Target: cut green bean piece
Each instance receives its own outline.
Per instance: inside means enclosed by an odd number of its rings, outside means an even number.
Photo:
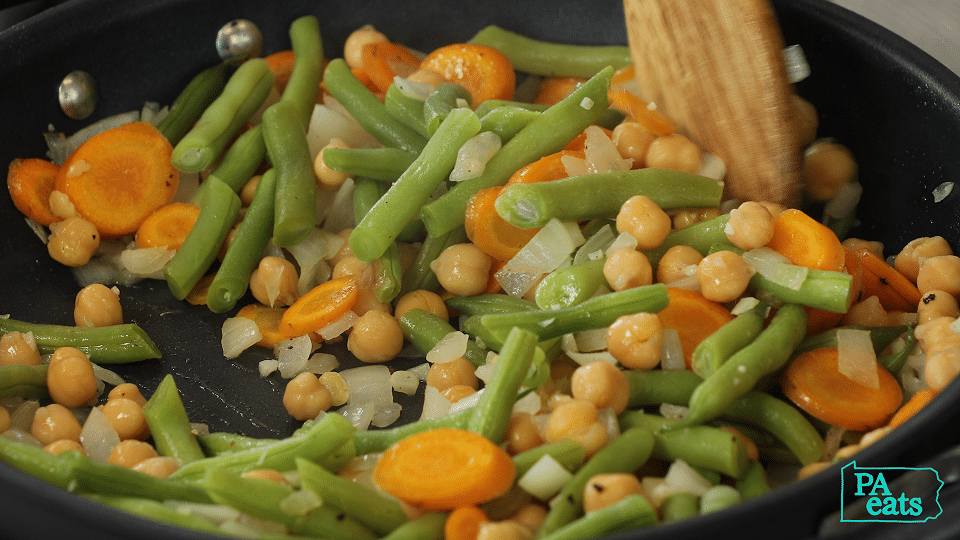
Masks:
[[[579,175],[548,182],[519,183],[508,186],[497,199],[495,204],[498,214],[508,222],[520,228],[531,228],[542,227],[549,221],[555,218],[561,221],[585,221],[596,218],[615,217],[624,203],[633,196],[643,195],[648,197],[664,210],[692,207],[717,207],[721,201],[723,183],[707,177],[670,169],[642,168],[631,170]]]
[[[792,451],[801,464],[807,465],[823,458],[825,447],[824,440],[817,430],[798,409],[786,402],[762,392],[752,391],[731,402],[724,412],[723,417],[746,423],[760,428],[773,435]]]
[[[218,455],[223,453],[246,449],[258,446],[263,446],[277,441],[277,439],[262,439],[245,436],[236,433],[218,432],[205,434],[198,434],[197,439],[206,456],[208,457]]]
[[[399,292],[401,287],[403,271],[401,264],[399,246],[393,241],[377,259],[374,265],[375,273],[373,284],[375,295],[380,302],[387,303],[392,302]],[[363,177],[355,179],[353,194],[354,217],[359,222],[386,192],[388,188],[385,184]]]
[[[845,329],[869,331],[875,354],[880,354],[895,340],[906,332],[911,331],[911,325],[872,327],[852,325],[829,329],[821,333],[805,338],[797,348],[794,354],[799,354],[814,349],[826,347],[837,348],[837,331]]]
[[[423,117],[427,127],[428,135],[432,137],[436,132],[442,122],[450,112],[464,104],[469,107],[472,101],[472,95],[462,86],[455,83],[441,82],[427,98],[423,105]]]
[[[342,148],[331,147],[323,149],[323,162],[332,169],[358,177],[371,178],[375,180],[390,182],[394,181],[410,167],[416,159],[415,155],[400,149],[388,147],[376,148]]]
[[[658,521],[657,513],[645,496],[637,494],[627,496],[613,504],[594,511],[545,535],[538,537],[544,540],[579,540],[585,538],[602,537],[620,532],[631,531],[655,525]]]
[[[762,463],[756,460],[751,460],[741,476],[737,479],[736,486],[742,500],[748,500],[764,494],[770,491],[770,487],[767,478],[767,473]]]
[[[469,297],[452,297],[445,300],[445,304],[450,308],[466,316],[499,313],[511,313],[523,311],[532,311],[538,309],[537,305],[525,299],[502,294],[483,294]]]
[[[692,370],[702,377],[706,377],[714,372],[735,353],[753,341],[761,333],[768,308],[765,304],[761,303],[749,310],[739,314],[731,321],[727,323],[698,344],[692,354]]]
[[[389,534],[381,538],[381,540],[444,540],[444,528],[448,513],[444,512],[431,512],[425,514],[402,525]]]
[[[322,77],[321,67],[323,63],[323,48],[318,19],[310,14],[296,19],[290,24],[288,33],[295,56],[294,65],[280,99],[293,103],[299,112],[299,117],[302,127],[306,130],[315,107]]]
[[[471,39],[471,43],[490,46],[499,50],[509,58],[514,68],[520,71],[536,75],[551,76],[591,77],[607,65],[617,69],[632,64],[629,48],[619,45],[599,46],[564,44],[533,39],[492,24],[481,30]]]
[[[149,519],[166,523],[179,527],[201,531],[212,534],[221,534],[221,529],[211,521],[201,517],[185,513],[172,506],[156,500],[141,497],[92,494],[88,494],[83,496],[93,501],[136,515]]]
[[[141,327],[131,323],[101,327],[82,327],[31,323],[6,317],[0,317],[0,334],[16,331],[23,333],[32,332],[37,346],[41,354],[52,354],[58,347],[70,346],[81,350],[96,364],[114,364],[161,358],[161,351]]]
[[[384,106],[389,115],[405,125],[411,128],[425,138],[429,138],[429,135],[423,113],[424,101],[404,94],[395,84],[391,84],[384,96]]]
[[[66,460],[39,447],[19,442],[0,434],[0,460],[12,467],[48,483],[64,489],[68,489],[72,480],[71,471],[71,464]]]
[[[504,106],[490,111],[481,117],[481,131],[489,131],[495,134],[504,142],[509,141],[527,125],[539,116],[540,112],[519,107],[509,106]]]
[[[439,418],[419,420],[393,428],[380,430],[367,430],[357,432],[354,437],[357,455],[365,455],[371,453],[383,452],[393,444],[411,435],[430,430],[447,428],[460,429],[465,429],[472,415],[472,408],[468,408],[457,413]]]
[[[687,227],[669,233],[660,247],[644,251],[653,268],[658,264],[661,257],[671,248],[678,245],[686,245],[692,247],[703,255],[707,255],[714,244],[728,242],[725,230],[726,225],[729,220],[729,213],[696,223]]]
[[[624,370],[630,390],[627,408],[635,408],[651,406],[658,406],[664,403],[683,406],[687,406],[691,395],[698,385],[703,381],[702,377],[691,371],[684,369],[678,370]]]
[[[758,273],[751,278],[748,288],[752,290],[762,291],[776,298],[781,302],[804,305],[836,313],[847,313],[853,299],[852,276],[844,272],[809,269],[806,277],[798,289],[793,288],[775,282]]]
[[[145,497],[159,501],[170,500],[177,500],[200,503],[211,503],[209,495],[203,488],[194,484],[171,478],[159,478],[122,466],[97,462],[76,451],[64,452],[60,457],[68,462],[71,478],[71,487],[78,492],[87,492],[111,495]]]
[[[728,485],[721,484],[711,487],[701,496],[700,503],[700,511],[701,515],[713,513],[730,507],[742,501],[740,494],[735,488]]]
[[[537,348],[538,340],[535,334],[521,328],[514,328],[510,332],[500,352],[490,381],[486,384],[467,424],[467,429],[481,435],[499,444],[505,436],[513,406],[535,360],[535,356],[540,355],[540,362],[543,363],[543,352]]]
[[[157,128],[167,139],[174,147],[192,127],[207,107],[220,95],[226,84],[229,64],[221,63],[204,70],[193,77],[170,106],[168,114],[157,124]]]
[[[38,395],[46,393],[46,379],[48,368],[47,364],[35,365],[8,364],[10,365],[0,365],[0,398],[16,396],[21,396],[25,394]]]
[[[528,102],[522,102],[516,101],[491,99],[483,102],[478,105],[475,110],[481,119],[502,108],[509,108],[520,109],[532,112],[542,112],[549,108],[551,105],[536,104]],[[611,130],[621,123],[625,117],[623,113],[612,108],[608,108],[602,113],[593,124]]]
[[[192,428],[177,387],[172,375],[168,374],[164,377],[152,396],[143,407],[143,414],[150,429],[154,444],[159,455],[174,457],[182,466],[193,461],[202,460],[205,456],[195,436],[192,432]]]
[[[421,308],[416,308],[408,311],[402,315],[398,321],[406,339],[419,351],[425,355],[444,338],[453,332],[457,331],[448,321]],[[466,350],[463,356],[475,366],[479,366],[485,363],[487,355],[487,351],[479,346],[472,340],[468,340]]]
[[[254,175],[267,156],[267,152],[262,133],[262,124],[257,124],[239,135],[235,141],[227,149],[224,155],[211,174],[230,186],[233,191],[239,193],[243,187]],[[202,206],[207,192],[211,187],[207,182],[202,182],[192,199],[193,203]]]
[[[670,523],[693,517],[699,515],[700,504],[700,500],[698,496],[689,492],[682,491],[669,495],[664,498],[659,507],[661,518],[663,523]]]
[[[289,247],[300,243],[313,231],[316,224],[316,182],[304,127],[298,120],[298,109],[292,102],[281,101],[267,108],[263,115],[263,134],[269,157],[277,171],[273,233],[273,243],[279,247]]]
[[[581,303],[594,296],[601,286],[606,285],[606,279],[603,270],[606,260],[605,256],[594,260],[590,260],[556,270],[546,275],[537,286],[535,292],[535,299],[538,306],[546,310],[567,308]]]
[[[899,377],[900,372],[908,359],[913,350],[914,346],[917,341],[916,335],[914,331],[915,325],[909,325],[904,345],[900,350],[887,355],[878,357],[878,363],[896,377]]]
[[[520,478],[544,456],[549,455],[571,473],[575,472],[585,463],[587,456],[583,445],[576,441],[570,440],[563,440],[552,443],[546,443],[515,455],[513,459],[516,469],[516,477]]]

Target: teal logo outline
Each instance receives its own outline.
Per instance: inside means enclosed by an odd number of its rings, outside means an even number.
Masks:
[[[918,523],[923,523],[929,520],[937,518],[944,512],[939,500],[940,490],[944,487],[945,483],[941,479],[937,470],[929,467],[866,467],[860,468],[856,466],[856,460],[851,460],[850,462],[841,467],[841,497],[840,520],[842,522]],[[923,471],[931,471],[939,484],[934,497],[938,510],[937,514],[932,516],[927,516],[923,519],[866,519],[844,518],[844,510],[847,504],[844,498],[845,494],[844,477],[844,470],[852,466],[854,471],[858,470],[865,471],[896,471],[900,472]]]

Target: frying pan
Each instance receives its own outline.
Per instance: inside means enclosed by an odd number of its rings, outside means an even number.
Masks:
[[[42,132],[50,126],[70,134],[86,124],[67,119],[57,107],[56,87],[67,72],[81,68],[95,76],[102,96],[93,120],[140,107],[145,100],[169,104],[194,73],[218,61],[213,39],[220,26],[233,18],[251,19],[264,31],[264,53],[289,48],[286,30],[293,18],[310,12],[319,16],[327,57],[339,56],[343,40],[354,29],[369,22],[395,40],[424,51],[445,43],[462,41],[487,24],[497,24],[537,38],[584,44],[626,44],[621,4],[616,1],[549,0],[465,2],[443,0],[287,1],[238,0],[224,1],[159,0],[133,3],[122,0],[75,0],[55,7],[0,34],[0,164],[18,157],[44,156]],[[933,189],[960,176],[960,79],[903,39],[852,13],[822,0],[775,0],[787,44],[801,44],[814,72],[797,90],[818,107],[823,135],[833,136],[850,147],[859,160],[865,191],[854,235],[884,241],[889,255],[917,236],[941,235],[960,248],[960,190],[935,203]],[[219,343],[222,316],[175,301],[164,283],[147,281],[121,291],[126,320],[142,325],[162,349],[163,360],[116,367],[117,372],[149,393],[166,373],[173,373],[192,421],[207,423],[212,431],[237,431],[254,437],[287,436],[297,425],[281,408],[283,381],[275,375],[261,379],[255,366],[267,353],[249,352],[234,360],[223,359]],[[70,495],[0,463],[0,538],[42,538],[64,534],[105,539],[201,539],[209,536],[126,515]],[[804,538],[816,535],[821,519],[839,508],[839,464],[814,477],[713,515],[615,538],[684,538],[731,533],[744,537]],[[69,270],[52,261],[3,191],[0,202],[0,312],[29,321],[72,325],[72,301],[78,288]],[[952,430],[960,415],[960,386],[954,383],[912,421],[856,456],[860,466],[903,466],[918,463],[957,442]],[[415,398],[403,403],[406,421],[420,412]],[[354,364],[344,351],[338,351],[344,368]]]

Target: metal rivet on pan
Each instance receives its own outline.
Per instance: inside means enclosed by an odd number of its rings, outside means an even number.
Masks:
[[[98,93],[96,83],[89,73],[80,70],[76,70],[71,72],[64,78],[59,87],[58,92],[60,105],[65,114],[69,117],[76,120],[82,120],[92,115],[98,100]]]
[[[262,34],[258,27],[249,20],[241,19],[235,19],[224,25],[218,32],[216,40],[216,48],[220,58],[226,61],[241,61],[260,56],[263,40]]]

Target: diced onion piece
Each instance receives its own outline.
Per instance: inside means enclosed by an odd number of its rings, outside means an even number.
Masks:
[[[94,372],[97,379],[111,385],[115,386],[125,383],[124,379],[118,374],[98,364],[92,363]]]
[[[704,152],[702,155],[702,161],[700,170],[698,172],[699,175],[717,180],[722,181],[726,175],[727,169],[726,163],[718,156],[709,152]]]
[[[80,442],[90,459],[99,462],[107,462],[112,450],[120,441],[117,431],[113,428],[109,421],[99,408],[93,406],[83,425],[80,436]]]
[[[630,170],[633,160],[623,158],[610,138],[599,126],[593,125],[585,128],[585,160],[588,173],[600,173]]]
[[[954,182],[944,182],[935,188],[933,192],[934,202],[939,203],[943,201],[953,190],[954,186]]]
[[[706,479],[701,475],[687,463],[681,459],[677,459],[671,464],[665,477],[665,481],[680,490],[692,493],[698,496],[702,496],[712,485],[709,480]]]
[[[749,311],[758,305],[760,302],[757,298],[753,297],[745,297],[741,298],[731,310],[731,314],[736,316],[745,312]]]
[[[162,270],[167,263],[176,255],[176,251],[163,246],[157,246],[157,247],[126,249],[120,253],[120,260],[123,267],[128,271],[137,275],[159,279],[163,278]]]
[[[809,64],[806,59],[803,49],[800,45],[792,45],[784,48],[782,53],[788,76],[791,83],[796,83],[805,79],[811,74],[811,69]]]
[[[315,159],[321,149],[329,143],[331,139],[336,138],[344,141],[348,146],[353,148],[381,146],[374,138],[365,131],[358,121],[337,103],[330,103],[315,104],[306,135],[311,158]]]
[[[462,398],[451,404],[447,414],[452,415],[460,412],[466,409],[470,409],[477,405],[483,394],[484,390],[482,387],[481,389]]]
[[[10,413],[11,420],[9,429],[19,429],[29,433],[36,412],[40,406],[38,401],[34,400],[25,400]]]
[[[490,131],[484,131],[467,140],[459,149],[455,165],[449,176],[449,180],[457,182],[480,176],[484,172],[486,164],[501,148],[502,142],[499,136]]]
[[[304,335],[282,341],[275,346],[275,351],[279,363],[278,367],[281,377],[288,379],[292,378],[305,371],[308,359],[313,349],[313,344],[309,336]]]
[[[679,370],[686,369],[686,361],[678,332],[675,329],[665,328],[661,331],[663,336],[661,350],[661,368],[665,370]]]
[[[824,219],[831,217],[837,219],[842,219],[853,215],[860,200],[863,190],[862,185],[857,182],[848,182],[841,185],[837,190],[836,194],[824,204]]]
[[[391,374],[391,383],[393,390],[408,395],[413,395],[418,389],[420,381],[415,374],[407,370],[398,370]]]
[[[279,365],[279,361],[275,359],[268,359],[258,362],[258,371],[261,377],[266,377],[276,371],[277,371]]]
[[[662,417],[669,419],[679,420],[689,412],[689,407],[667,403],[660,404],[659,411]]]
[[[317,332],[324,340],[331,340],[340,336],[354,325],[359,316],[354,311],[349,310],[342,316],[329,323]]]
[[[519,399],[515,402],[512,410],[515,413],[525,412],[534,415],[538,413],[542,407],[542,403],[540,395],[535,392],[529,392],[523,397]],[[462,401],[467,398],[462,398],[461,401]]]
[[[397,403],[393,402],[380,407],[376,408],[370,422],[371,425],[375,427],[382,428],[389,426],[398,420],[402,412],[402,406]]]
[[[369,402],[367,403],[359,403],[352,405],[348,405],[339,411],[340,414],[350,421],[353,426],[359,431],[364,431],[368,429],[374,416],[376,409],[376,404]]]
[[[682,491],[672,484],[667,483],[665,479],[661,477],[642,477],[641,482],[644,493],[655,507],[659,507],[666,498]]]
[[[607,348],[607,327],[594,329],[581,331],[574,334],[574,338],[576,343],[576,350],[580,352],[596,352]]]
[[[425,357],[428,362],[432,363],[446,363],[451,362],[463,356],[466,352],[469,339],[468,335],[459,331],[454,331],[449,333],[438,341],[431,350],[426,353]]]
[[[451,405],[450,401],[445,398],[436,387],[426,385],[424,395],[423,405],[420,420],[441,418],[447,415],[450,409]]]
[[[588,165],[585,158],[581,158],[571,155],[566,154],[561,157],[561,162],[564,166],[566,175],[571,177],[583,175],[589,173]]]
[[[517,485],[532,496],[543,501],[548,500],[555,495],[571,480],[573,475],[554,458],[550,454],[546,454],[535,462],[533,466],[517,480]]]
[[[747,251],[743,256],[744,260],[754,268],[758,273],[771,282],[798,291],[809,274],[809,269],[805,267],[791,264],[783,255],[766,246]]]
[[[62,134],[56,133],[45,133],[45,138],[49,149],[48,156],[52,162],[61,165],[74,150],[95,135],[121,125],[138,121],[140,117],[140,110],[134,110],[117,114],[103,119],[86,126],[69,137],[64,138]]]
[[[310,356],[305,366],[306,371],[319,375],[332,371],[338,367],[340,363],[336,356],[328,353],[317,352]]]
[[[305,516],[312,511],[320,507],[323,503],[319,496],[313,491],[309,489],[294,490],[291,494],[279,502],[279,507],[280,511],[289,516]]]
[[[412,80],[399,76],[395,76],[393,82],[394,85],[400,93],[406,97],[417,100],[422,102],[426,100],[429,96],[433,89],[431,85],[425,82]]]
[[[521,250],[496,273],[496,278],[507,293],[518,298],[528,291],[543,274],[553,271],[566,262],[576,248],[584,243],[585,239],[576,223],[564,223],[556,219],[551,219]]]
[[[423,382],[426,380],[429,370],[430,364],[425,362],[406,370],[415,376],[419,381]]]
[[[838,329],[836,333],[838,356],[838,370],[849,379],[863,385],[873,389],[879,388],[879,365],[876,358],[876,354],[868,330],[852,329]]]
[[[367,365],[341,371],[340,374],[350,389],[350,398],[347,404],[352,405],[371,403],[375,405],[385,405],[393,402],[390,368],[384,365]]]
[[[354,179],[348,178],[339,188],[330,202],[328,211],[318,215],[324,215],[323,224],[323,229],[333,233],[337,233],[353,226],[356,222],[353,210],[352,202],[354,187]]]
[[[250,319],[242,317],[233,317],[223,321],[221,343],[225,358],[234,358],[238,356],[245,350],[254,345],[262,339],[262,335],[255,322]]]
[[[602,227],[587,239],[574,255],[573,264],[577,264],[591,260],[595,260],[594,254],[599,251],[602,253],[615,241],[616,235],[611,226],[608,224]]]
[[[479,366],[475,369],[475,373],[478,378],[485,383],[489,383],[492,378],[496,365],[496,355],[494,354],[492,362],[489,353],[487,362]]]
[[[195,503],[168,499],[162,503],[174,509],[179,513],[203,518],[218,525],[233,520],[239,519],[241,515],[239,511],[230,507],[222,505],[203,503]]]
[[[607,432],[608,440],[613,440],[620,436],[621,432],[618,418],[616,414],[610,407],[598,410],[598,422],[605,427]]]
[[[586,365],[599,360],[606,361],[612,365],[616,365],[617,361],[609,351],[584,352],[568,351],[565,354],[579,365]]]
[[[303,295],[321,282],[328,280],[331,270],[326,260],[331,258],[343,245],[344,239],[334,233],[315,227],[312,232],[301,242],[288,248],[288,250],[297,263],[300,273],[298,280],[298,294]]]
[[[609,255],[620,249],[636,249],[638,245],[637,239],[630,233],[625,232],[618,235],[616,239],[607,247],[606,253]]]

